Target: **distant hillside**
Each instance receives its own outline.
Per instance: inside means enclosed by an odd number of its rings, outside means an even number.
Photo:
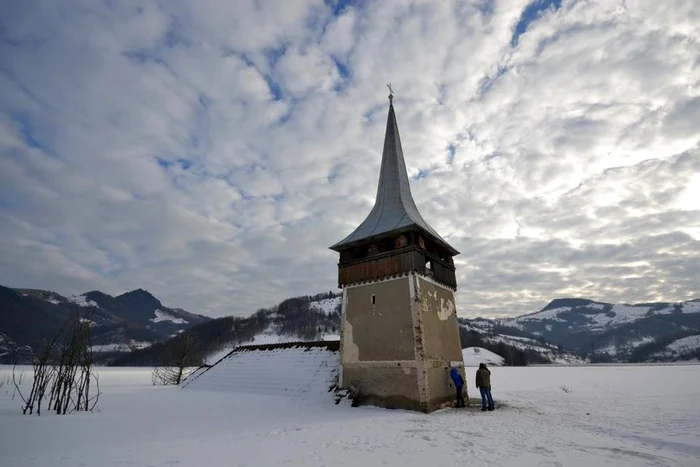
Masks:
[[[111,363],[116,366],[128,366],[161,365],[171,355],[177,354],[183,346],[185,339],[190,338],[194,344],[195,359],[202,363],[206,361],[211,363],[238,345],[331,339],[338,339],[341,305],[340,294],[329,292],[312,296],[303,296],[287,299],[273,307],[259,310],[249,317],[228,317],[215,319],[193,327],[185,333],[143,349],[133,351],[118,358]]]
[[[700,300],[672,303],[613,304],[583,299],[555,299],[538,312],[514,318],[494,320],[493,325],[499,332],[516,335],[521,331],[541,338],[566,350],[589,358],[593,361],[608,362],[647,361],[647,357],[656,361],[671,361],[681,359],[691,359],[692,352],[686,353],[663,352],[654,354],[651,350],[661,347],[683,337],[700,333]]]
[[[342,296],[333,292],[290,298],[271,308],[260,309],[248,317],[229,317],[212,319],[177,308],[168,308],[147,291],[139,289],[115,297],[94,290],[78,296],[66,297],[51,291],[28,289],[12,289],[0,286],[0,364],[26,360],[45,338],[54,334],[74,309],[91,310],[93,350],[99,364],[130,365],[160,365],[182,347],[186,337],[193,342],[197,361],[212,362],[234,347],[243,344],[338,339]],[[600,362],[656,362],[700,360],[700,300],[672,303],[611,304],[582,298],[557,298],[539,311],[514,318],[496,319],[459,319],[461,348],[479,348],[502,356],[505,365]]]
[[[177,334],[198,324],[208,322],[211,318],[190,313],[184,310],[165,307],[162,303],[147,291],[139,289],[115,297],[95,291],[72,297],[65,297],[53,291],[30,289],[13,289],[0,286],[0,362],[10,363],[26,361],[36,349],[41,347],[43,340],[55,335],[74,310],[90,311],[93,348],[98,360],[116,352],[128,351],[135,348],[144,347]]]
[[[496,321],[482,318],[472,319],[459,318],[461,343],[463,348],[472,347],[482,348],[499,355],[504,358],[504,365],[515,366],[521,366],[531,364],[547,364],[551,363],[568,364],[585,363],[586,359],[575,353],[566,350],[562,347],[553,344],[538,336],[530,334],[521,330],[504,328],[498,325]]]
[[[333,339],[339,339],[341,304],[341,295],[330,292],[313,296],[304,296],[288,299],[269,309],[261,309],[248,318],[222,318],[193,327],[187,334],[196,344],[196,359],[203,363],[213,363],[238,345]],[[475,327],[460,318],[460,336],[462,347],[480,347],[500,355],[505,365],[520,365],[557,362],[568,363],[583,362],[580,358],[534,337],[522,337],[506,336],[494,333],[490,329]],[[113,365],[157,365],[170,355],[175,355],[183,348],[186,335],[181,334],[165,342],[132,352],[114,361]]]

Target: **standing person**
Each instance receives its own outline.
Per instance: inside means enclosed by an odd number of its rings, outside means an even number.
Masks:
[[[463,391],[464,381],[461,375],[457,369],[453,367],[450,371],[450,376],[454,384],[456,389],[457,399],[457,403],[456,407],[465,407],[465,401],[463,395]]]
[[[476,386],[480,391],[482,402],[482,411],[494,411],[494,404],[491,393],[490,371],[484,363],[480,363],[479,368],[476,373]]]

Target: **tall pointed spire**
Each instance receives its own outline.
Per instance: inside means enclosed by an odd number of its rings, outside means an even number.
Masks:
[[[390,92],[389,98],[390,102],[376,200],[373,208],[365,220],[349,236],[332,246],[331,249],[338,251],[352,245],[390,232],[408,230],[412,228],[416,228],[432,238],[447,249],[453,256],[459,253],[451,246],[421,217],[412,196],[393,105],[393,89],[388,85]]]

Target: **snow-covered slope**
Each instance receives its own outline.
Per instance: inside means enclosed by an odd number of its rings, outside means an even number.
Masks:
[[[340,310],[340,306],[342,301],[342,296],[335,297],[313,301],[310,304],[310,308],[329,314]]]
[[[281,395],[297,398],[307,398],[312,397],[317,399],[321,396],[331,401],[332,395],[329,391],[330,387],[337,382],[338,368],[338,352],[325,347],[312,347],[301,345],[291,348],[257,349],[248,349],[242,348],[230,353],[209,369],[190,376],[181,386],[190,389],[206,389],[239,393]]]
[[[650,360],[659,361],[698,361],[700,358],[700,335],[692,335],[678,339],[677,339],[668,344],[663,348],[650,354]]]
[[[465,367],[478,367],[480,363],[484,363],[488,365],[501,366],[504,364],[504,358],[497,354],[486,349],[475,347],[469,347],[462,350]]]

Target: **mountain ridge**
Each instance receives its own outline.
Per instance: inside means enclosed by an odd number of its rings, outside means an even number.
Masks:
[[[8,362],[19,353],[26,355],[39,344],[40,338],[50,335],[76,307],[90,309],[93,329],[93,349],[101,362],[112,362],[157,364],[159,353],[177,345],[185,331],[200,335],[205,342],[199,345],[203,360],[230,346],[252,343],[338,338],[341,293],[333,292],[289,298],[270,308],[262,308],[247,317],[210,318],[178,308],[165,307],[160,300],[142,287],[114,296],[95,290],[70,297],[42,289],[13,289],[0,286],[0,362]],[[678,302],[655,302],[613,304],[579,297],[562,297],[554,299],[538,311],[510,318],[459,318],[460,332],[463,347],[481,347],[502,355],[508,364],[663,361],[700,359],[700,345],[693,336],[700,335],[700,298]]]
[[[95,290],[83,294],[66,297],[52,291],[37,289],[16,289],[0,286],[0,332],[3,336],[0,346],[0,362],[12,363],[19,360],[24,361],[37,349],[41,347],[44,339],[54,336],[72,314],[77,311],[89,314],[94,353],[112,352],[116,347],[123,350],[150,345],[182,332],[192,326],[212,319],[207,317],[191,313],[181,309],[165,307],[162,303],[147,291],[139,289],[115,297]]]

